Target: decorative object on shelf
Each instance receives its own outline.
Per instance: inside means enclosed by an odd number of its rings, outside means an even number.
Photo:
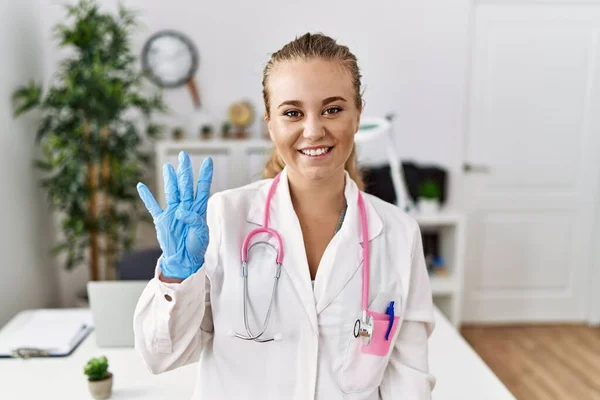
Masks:
[[[88,378],[88,386],[90,393],[94,399],[99,400],[109,399],[112,395],[113,377],[112,373],[108,371],[108,359],[104,356],[95,358],[91,358],[84,367],[84,373]]]
[[[232,104],[229,109],[229,119],[231,123],[235,128],[233,135],[234,138],[243,139],[249,136],[247,129],[254,121],[255,115],[254,109],[249,101],[240,101]]]
[[[440,190],[436,182],[432,180],[424,180],[419,187],[418,208],[420,213],[426,215],[438,213],[440,209]]]
[[[195,78],[199,62],[199,57],[197,49],[193,42],[185,35],[181,32],[173,30],[163,30],[152,35],[146,42],[143,48],[141,57],[143,69],[147,77],[154,83],[163,88],[177,88],[186,85],[192,97],[194,108],[199,109],[201,105],[198,87]]]
[[[200,138],[204,140],[209,140],[213,138],[214,136],[214,130],[212,125],[206,125],[202,126],[200,130]]]
[[[435,181],[439,189],[439,194],[440,206],[443,206],[447,201],[448,194],[447,191],[447,181],[448,174],[445,168],[437,165],[428,164],[420,165],[412,161],[402,161],[402,167],[407,184],[408,190],[412,199],[416,203],[418,200],[420,193],[422,182],[429,180]]]
[[[438,276],[448,276],[448,270],[445,265],[443,258],[439,256],[435,256],[431,254],[427,254],[425,257],[428,273],[429,275]]]
[[[449,272],[448,273],[448,269],[445,265],[443,258],[439,257],[435,257],[433,261],[433,269],[432,271],[434,275],[439,276],[448,276]]]
[[[177,140],[176,141],[184,139],[185,133],[182,127],[175,127],[172,132],[172,136],[173,140]]]
[[[214,123],[211,117],[205,112],[201,109],[195,109],[189,116],[188,120],[186,124],[186,131],[190,132],[193,137],[200,138],[204,137],[202,133],[207,127],[213,127]]]
[[[50,206],[59,213],[64,241],[53,248],[52,254],[67,252],[65,267],[69,271],[81,264],[88,265],[90,280],[111,279],[116,275],[115,267],[120,255],[132,248],[138,221],[151,221],[137,194],[136,185],[151,168],[151,156],[141,150],[142,138],[137,117],[140,113],[147,121],[147,136],[154,141],[159,135],[162,128],[151,122],[154,112],[167,110],[159,93],[149,96],[131,48],[131,35],[137,21],[129,11],[121,6],[117,16],[102,12],[95,0],[82,0],[76,4],[66,6],[66,17],[56,27],[60,47],[68,56],[62,61],[57,73],[45,92],[35,81],[17,89],[13,94],[14,114],[18,116],[30,110],[37,109],[41,111],[41,122],[37,129],[36,141],[42,149],[43,158],[35,161],[36,166],[48,174],[42,181],[42,186],[47,190]]]
[[[223,139],[227,139],[230,138],[231,134],[231,123],[228,121],[224,121],[221,126],[221,136]]]
[[[421,233],[424,257],[427,270],[429,274],[433,274],[438,266],[443,265],[443,261],[440,255],[440,233],[437,231],[426,230]]]

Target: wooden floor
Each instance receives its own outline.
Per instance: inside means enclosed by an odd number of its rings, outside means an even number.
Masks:
[[[600,399],[600,328],[593,328],[582,325],[544,325],[542,326],[524,326],[494,327],[466,326],[460,329],[464,337],[518,400],[571,400],[591,400]]]

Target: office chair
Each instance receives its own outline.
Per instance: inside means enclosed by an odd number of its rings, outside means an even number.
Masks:
[[[118,280],[149,280],[153,278],[155,273],[156,264],[159,258],[162,254],[162,250],[159,248],[147,248],[145,249],[135,250],[125,254],[117,264]]]

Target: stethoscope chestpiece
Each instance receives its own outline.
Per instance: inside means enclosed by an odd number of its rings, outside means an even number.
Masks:
[[[374,321],[372,316],[368,315],[365,310],[363,312],[362,318],[355,321],[354,328],[354,337],[357,338],[359,337],[362,338],[363,344],[366,345],[370,344],[373,332]]]

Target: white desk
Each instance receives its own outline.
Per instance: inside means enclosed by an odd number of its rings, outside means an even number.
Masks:
[[[436,327],[429,341],[429,355],[431,372],[438,379],[433,393],[433,400],[515,400],[515,398],[439,310],[435,310]]]
[[[87,381],[82,369],[89,358],[105,354],[109,361],[109,368],[114,374],[113,399],[176,400],[190,399],[196,379],[196,365],[192,365],[159,375],[150,374],[132,348],[122,348],[100,349],[96,347],[94,332],[69,356],[64,358],[14,359],[0,359],[0,399],[5,400],[51,399],[78,400],[91,399],[87,387]],[[437,384],[433,394],[433,400],[514,400],[514,398],[457,332],[443,315],[436,310],[437,327],[430,340],[430,363],[432,372],[437,378]]]

